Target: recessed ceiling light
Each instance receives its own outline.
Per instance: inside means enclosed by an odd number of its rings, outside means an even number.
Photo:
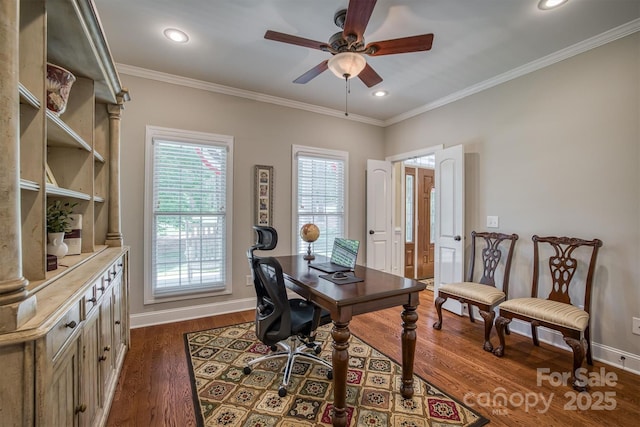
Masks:
[[[189,40],[189,36],[184,32],[180,30],[173,28],[168,28],[163,31],[165,37],[177,43],[185,43]]]
[[[379,90],[372,93],[372,95],[376,97],[384,97],[388,95],[388,92],[384,90]]]
[[[540,0],[538,4],[538,8],[542,10],[549,10],[560,6],[567,2],[569,0]]]

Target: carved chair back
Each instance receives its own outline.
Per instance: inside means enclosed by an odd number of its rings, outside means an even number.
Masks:
[[[495,287],[495,274],[502,256],[502,252],[499,247],[503,241],[508,241],[507,257],[505,263],[503,279],[503,292],[508,295],[509,278],[515,242],[518,238],[518,234],[510,234],[487,232],[480,232],[472,231],[471,236],[472,237],[470,259],[470,265],[468,279],[469,282],[474,282],[474,270],[476,254],[476,246],[481,244],[475,240],[483,239],[485,244],[481,253],[483,270],[481,278],[475,283],[479,283]]]
[[[590,313],[590,305],[591,291],[598,250],[602,245],[602,241],[598,239],[588,240],[566,237],[540,237],[535,234],[532,238],[534,245],[534,265],[532,291],[532,297],[538,298],[538,289],[540,274],[540,244],[549,244],[553,250],[553,254],[549,258],[548,264],[552,285],[547,299],[572,305],[569,290],[580,262],[573,256],[574,251],[581,247],[588,247],[591,252],[589,259],[587,275],[585,281],[584,310]]]

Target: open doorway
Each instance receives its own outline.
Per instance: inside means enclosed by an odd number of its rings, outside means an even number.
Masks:
[[[435,168],[435,155],[428,155],[403,161],[404,175],[404,258],[404,277],[420,280],[433,279],[434,275],[435,251]]]
[[[387,157],[384,161],[376,160],[367,160],[367,242],[366,246],[368,267],[405,277],[405,161],[430,155],[434,155],[435,178],[434,183],[435,208],[428,223],[433,223],[434,261],[434,271],[433,288],[436,293],[440,284],[463,281],[464,243],[464,147],[460,145],[450,147],[436,146]],[[462,313],[462,307],[456,300],[448,300],[443,307],[458,314]]]

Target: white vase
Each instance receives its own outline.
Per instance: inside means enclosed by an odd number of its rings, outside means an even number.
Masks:
[[[47,254],[54,255],[59,259],[63,258],[67,254],[68,250],[68,246],[64,242],[64,232],[60,232],[58,233],[48,233],[49,244],[47,246]]]

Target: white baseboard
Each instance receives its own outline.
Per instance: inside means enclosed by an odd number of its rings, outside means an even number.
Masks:
[[[156,311],[147,313],[132,314],[130,318],[131,329],[200,318],[216,315],[237,312],[256,308],[256,298],[248,298],[186,307],[174,309]]]
[[[592,342],[592,356],[594,360],[616,367],[640,376],[640,356],[610,347],[598,343]],[[570,347],[565,343],[561,333],[542,327],[538,327],[538,337],[539,341],[561,348],[570,352]],[[531,329],[529,323],[515,319],[509,324],[510,331],[524,336],[531,337]],[[623,361],[619,360],[622,356],[626,359]],[[480,321],[484,320],[480,317]]]

